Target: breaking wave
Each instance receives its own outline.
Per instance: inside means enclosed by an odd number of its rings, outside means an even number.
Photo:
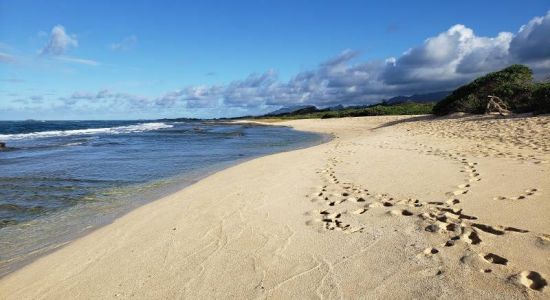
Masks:
[[[84,135],[109,134],[115,134],[132,133],[150,131],[173,127],[173,125],[164,123],[142,123],[133,125],[104,128],[91,128],[87,129],[65,130],[44,131],[27,133],[9,134],[0,135],[0,140],[17,140],[22,139],[43,138],[63,136]]]

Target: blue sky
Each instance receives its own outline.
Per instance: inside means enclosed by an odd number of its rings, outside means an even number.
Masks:
[[[369,104],[391,96],[451,89],[477,76],[513,63],[526,63],[534,69],[537,76],[545,77],[550,69],[550,3],[546,0],[512,1],[162,1],[0,1],[0,119],[121,119],[175,117],[220,117],[267,112],[282,106],[308,104],[324,106],[339,104]]]

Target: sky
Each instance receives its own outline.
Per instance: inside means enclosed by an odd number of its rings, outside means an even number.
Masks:
[[[427,1],[364,1],[336,0],[222,1],[80,1],[0,0],[0,120],[35,119],[73,120],[96,119],[144,119],[186,117],[210,118],[260,114],[286,106],[305,105],[327,106],[372,104],[394,96],[451,90],[479,76],[515,63],[526,64],[532,68],[537,79],[550,78],[550,0]]]

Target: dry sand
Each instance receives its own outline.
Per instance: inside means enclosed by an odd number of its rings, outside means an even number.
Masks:
[[[0,299],[181,298],[299,298],[418,298],[495,299],[550,298],[550,116],[513,118],[473,117],[434,119],[426,117],[375,117],[321,120],[300,120],[281,123],[299,129],[333,134],[335,138],[328,143],[306,149],[272,155],[246,162],[215,174],[179,192],[139,208],[92,233],[0,280]]]

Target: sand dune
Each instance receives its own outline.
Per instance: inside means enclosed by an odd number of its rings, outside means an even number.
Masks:
[[[94,232],[0,280],[0,299],[115,298],[403,298],[548,299],[550,295],[550,163],[550,116],[509,118],[471,117],[435,119],[428,117],[376,117],[318,120],[299,120],[280,123],[297,129],[332,134],[334,139],[319,146],[259,158],[222,171],[172,195],[139,208]]]

